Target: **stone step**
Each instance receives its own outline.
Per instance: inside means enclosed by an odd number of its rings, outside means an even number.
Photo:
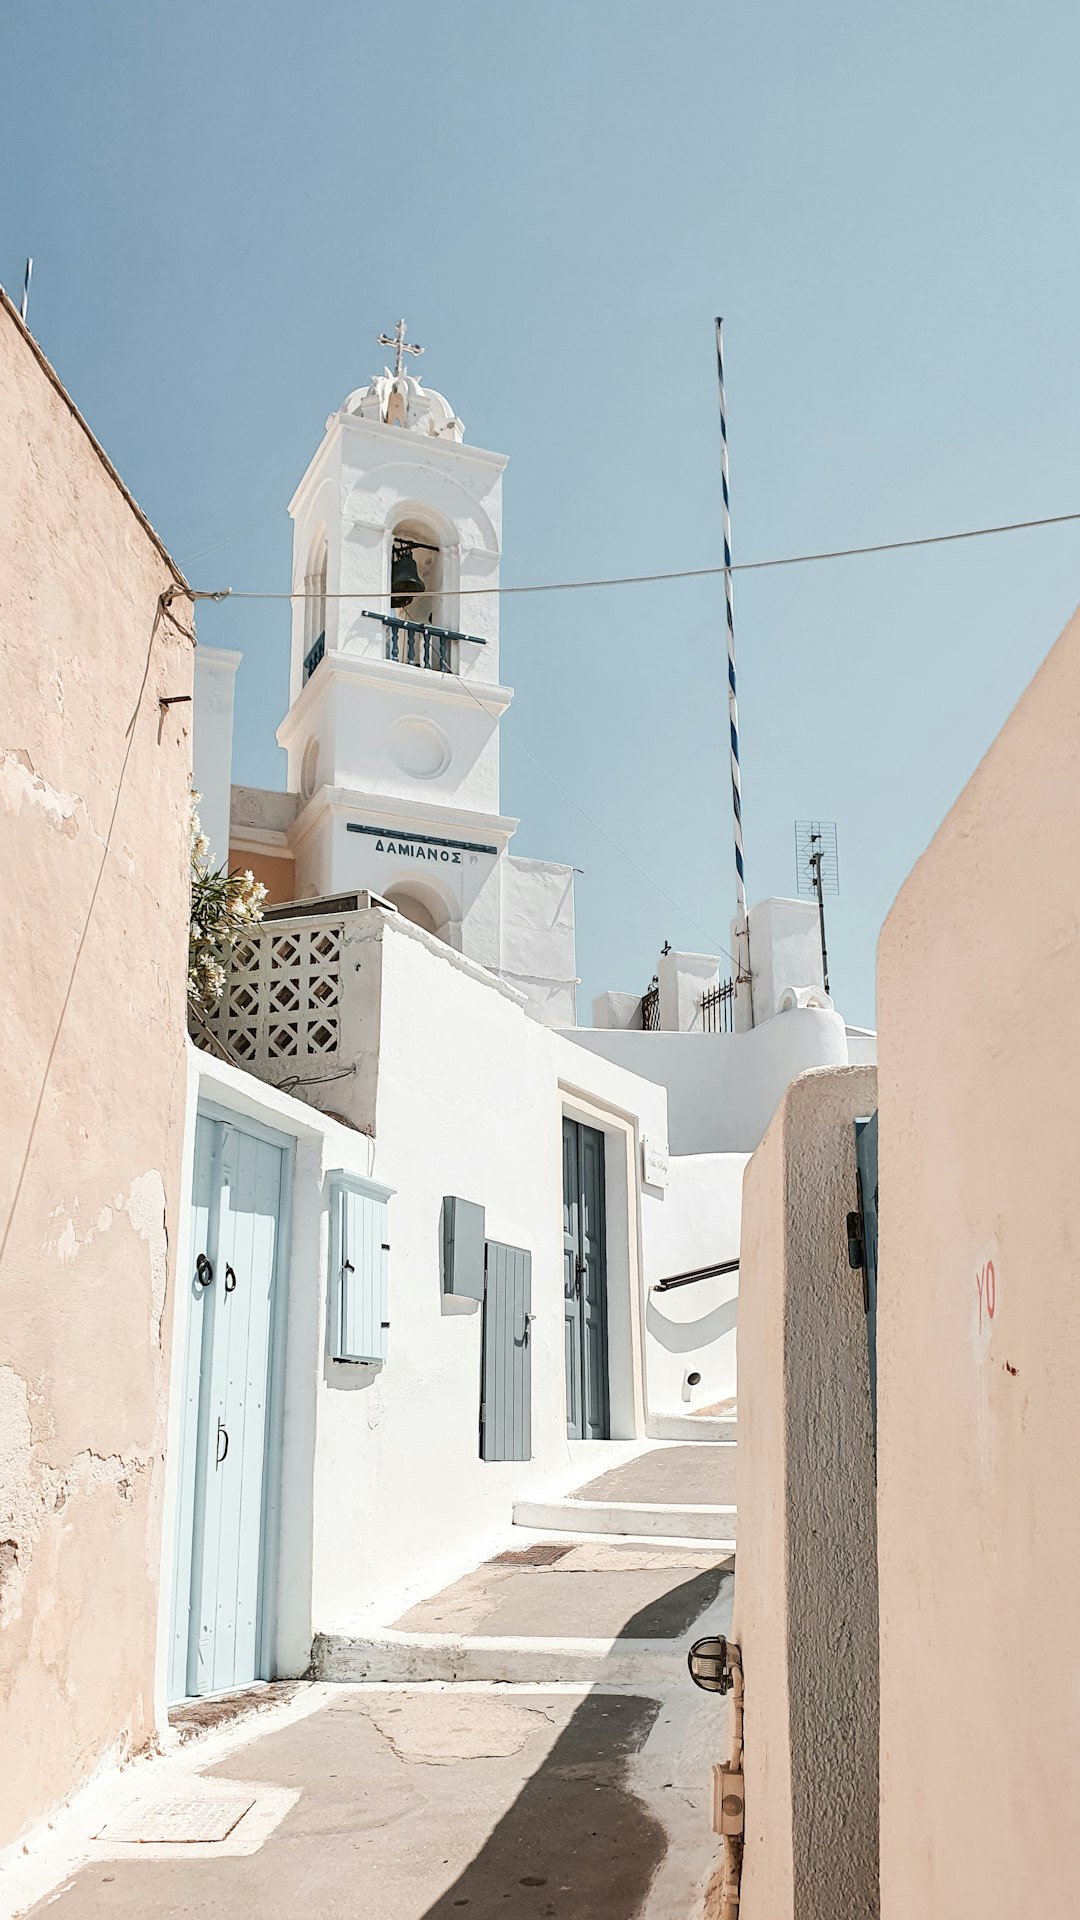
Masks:
[[[735,1416],[680,1414],[658,1414],[648,1421],[647,1428],[648,1436],[656,1440],[735,1443],[737,1437]]]
[[[638,1685],[676,1678],[685,1671],[686,1648],[672,1640],[446,1635],[379,1629],[365,1635],[318,1635],[313,1645],[311,1677],[324,1681],[445,1682]]]
[[[570,1498],[564,1499],[524,1499],[514,1503],[514,1525],[551,1531],[571,1528],[580,1533],[636,1536],[669,1540],[682,1539],[705,1540],[717,1546],[733,1547],[736,1539],[737,1510],[734,1505],[646,1503]]]

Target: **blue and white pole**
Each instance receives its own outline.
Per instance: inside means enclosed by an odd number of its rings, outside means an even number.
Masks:
[[[727,640],[730,755],[736,877],[736,988],[745,987],[749,998],[750,1024],[753,1017],[750,990],[749,939],[745,883],[734,619],[729,471],[723,353],[722,320],[717,318],[715,324],[721,434],[722,510]]]
[[[26,260],[24,279],[24,284],[20,307],[20,314],[24,324],[27,319],[28,304],[30,285],[33,267],[33,259],[29,256]]]

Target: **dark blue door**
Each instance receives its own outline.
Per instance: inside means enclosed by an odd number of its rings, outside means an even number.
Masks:
[[[570,1438],[608,1438],[610,1434],[609,1402],[604,1174],[604,1136],[600,1130],[563,1118],[564,1257],[564,1302],[567,1430]]]

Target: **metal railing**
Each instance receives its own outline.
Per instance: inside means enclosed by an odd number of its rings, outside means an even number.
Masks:
[[[303,685],[307,682],[325,655],[325,630],[318,635],[305,657],[303,664]]]
[[[379,620],[387,630],[385,657],[389,660],[420,668],[447,673],[453,672],[452,643],[464,641],[479,645],[487,644],[482,638],[430,624],[412,621],[396,616],[363,609],[363,617]]]
[[[735,989],[733,978],[719,983],[704,994],[701,1003],[703,1031],[732,1033],[733,1025]]]
[[[706,1278],[723,1275],[737,1271],[740,1265],[740,1259],[736,1258],[698,1269],[686,1271],[663,1279],[653,1285],[652,1292],[664,1292],[693,1283]]]
[[[660,1006],[659,985],[654,982],[642,997],[640,1002],[641,1026],[644,1031],[660,1031]]]

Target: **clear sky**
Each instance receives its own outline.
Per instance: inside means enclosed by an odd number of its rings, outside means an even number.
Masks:
[[[398,7],[345,0],[5,0],[0,19],[1,279],[17,298],[25,253],[35,255],[31,325],[136,496],[196,585],[286,589],[291,545],[284,507],[333,407],[384,363],[373,337],[405,314],[428,381],[448,394],[474,442],[507,452],[504,581],[513,583],[713,564],[720,557],[718,433],[711,317],[725,315],[735,554],[743,560],[1080,509],[1077,220],[1080,11],[1066,0],[913,0],[895,9],[848,0],[738,6],[718,0],[412,0]],[[834,994],[850,1020],[872,1022],[875,937],[898,887],[1080,597],[1080,527],[741,578],[736,588],[749,897],[793,892],[795,817],[838,821],[841,890],[829,924]],[[662,941],[702,951],[727,941],[733,896],[720,582],[517,599],[503,603],[503,679],[517,690],[503,749],[503,810],[523,819],[514,850],[576,864],[582,1007],[602,988],[644,989]],[[287,608],[236,603],[198,612],[204,642],[242,649],[235,779],[283,785],[274,731],[287,699]]]

